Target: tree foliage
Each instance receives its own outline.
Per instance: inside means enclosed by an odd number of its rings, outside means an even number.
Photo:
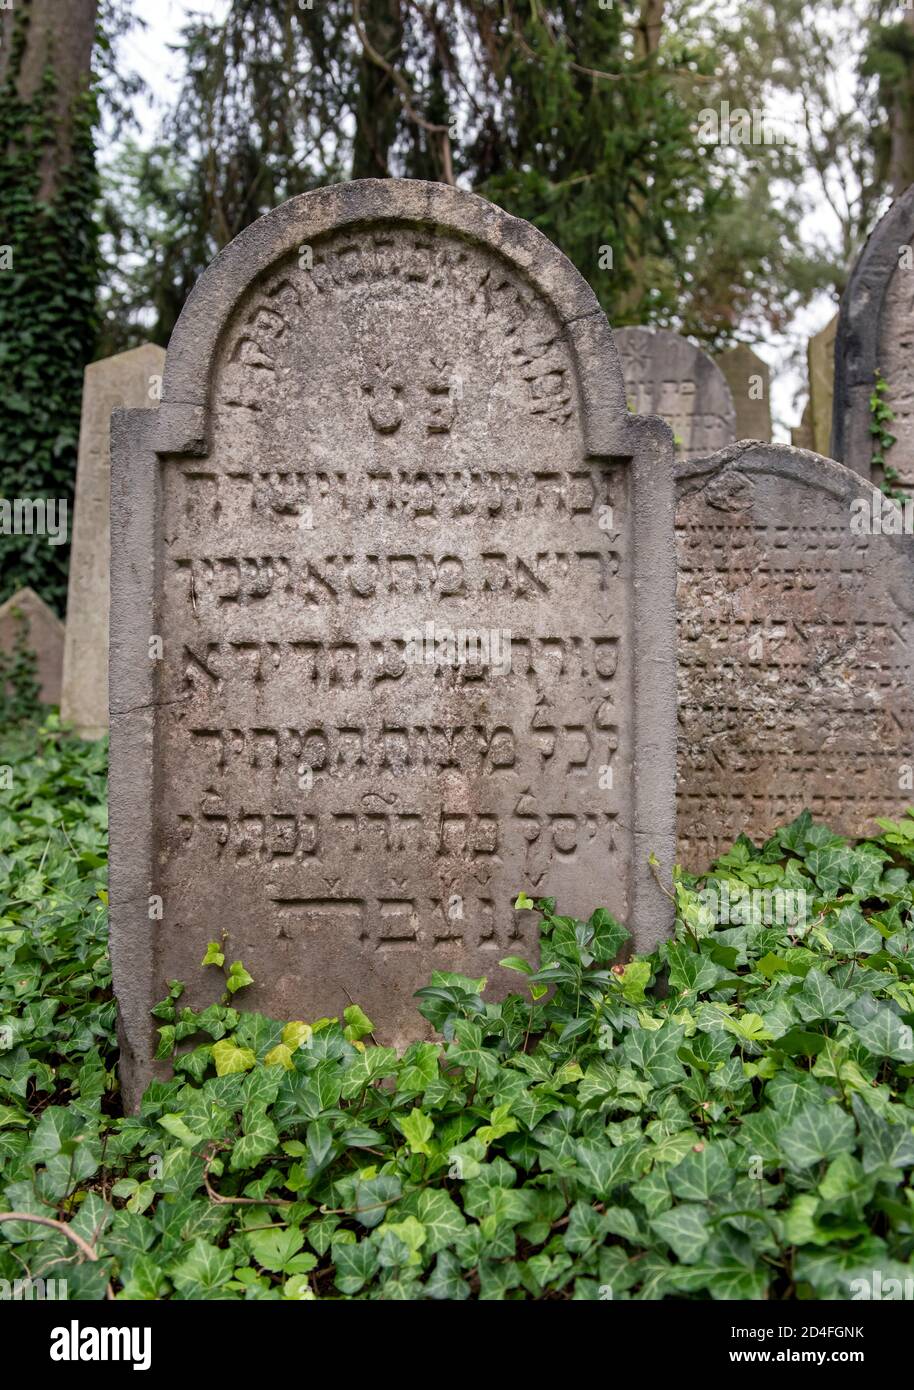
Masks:
[[[768,34],[755,6],[738,3],[735,18],[700,0],[627,0],[611,5],[515,0],[335,0],[307,9],[290,0],[232,0],[224,22],[197,18],[184,29],[182,92],[153,150],[126,147],[114,169],[106,216],[118,270],[108,287],[106,341],[120,347],[150,335],[165,343],[187,293],[214,253],[255,218],[296,193],[349,176],[404,176],[459,182],[534,222],[567,253],[593,286],[613,323],[651,323],[679,328],[716,348],[749,326],[780,330],[795,309],[835,276],[828,257],[800,244],[803,200],[796,187],[802,160],[789,148],[729,149],[699,139],[699,114],[725,97],[771,103],[778,85],[798,91],[799,76],[772,56],[794,55],[801,5],[788,0],[789,15]],[[835,51],[823,39],[813,65],[820,87]]]

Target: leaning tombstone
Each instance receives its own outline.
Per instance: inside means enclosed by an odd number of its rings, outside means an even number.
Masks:
[[[160,396],[165,360],[165,350],[150,343],[90,364],[85,370],[75,499],[73,538],[70,558],[61,704],[61,717],[82,737],[97,738],[108,729],[108,640],[109,600],[110,420],[113,409],[154,406]]]
[[[513,910],[516,893],[549,894],[579,917],[601,904],[630,925],[640,948],[650,947],[671,927],[671,911],[648,860],[653,852],[668,872],[675,847],[675,644],[672,446],[664,424],[630,415],[610,330],[592,292],[564,256],[532,227],[469,193],[417,181],[366,181],[303,194],[246,230],[219,256],[196,287],[171,337],[161,406],[115,414],[112,433],[111,794],[112,961],[121,1017],[124,1086],[131,1102],[153,1070],[152,1006],[169,978],[185,980],[191,1006],[214,998],[200,963],[212,938],[253,974],[247,1005],[275,1018],[308,1020],[359,1001],[383,1042],[400,1044],[421,1032],[413,995],[437,969],[490,978],[496,993],[512,986],[497,964],[505,954],[535,955],[535,913]]]
[[[772,435],[770,393],[771,379],[769,366],[747,344],[738,344],[722,352],[715,360],[726,380],[732,395],[736,415],[735,438],[770,442]]]
[[[914,537],[901,533],[902,511],[857,474],[828,459],[783,445],[740,445],[709,458],[677,467],[679,759],[678,774],[679,857],[688,868],[703,869],[743,833],[759,844],[805,809],[836,832],[856,838],[878,833],[875,817],[902,813],[912,800],[914,677],[910,654],[914,630]]]
[[[59,705],[61,693],[61,679],[64,639],[64,625],[50,607],[30,588],[22,588],[0,605],[0,650],[8,662],[20,649],[32,653],[35,659],[35,674],[39,687],[39,697],[42,703],[49,705]]]
[[[914,185],[895,202],[873,231],[856,263],[841,302],[835,352],[835,380],[831,453],[835,458],[876,483],[883,481],[883,467],[872,464],[873,457],[884,454],[885,462],[897,476],[897,483],[904,490],[914,489],[914,358],[911,350],[914,337]],[[871,400],[878,381],[884,382],[885,399],[895,418],[886,426],[896,440],[885,453],[874,439]]]
[[[638,328],[618,329],[614,335],[622,363],[628,402],[637,414],[657,414],[673,429],[678,459],[702,457],[723,447],[736,438],[736,413],[730,389],[722,372],[709,356],[686,339],[665,330]]]

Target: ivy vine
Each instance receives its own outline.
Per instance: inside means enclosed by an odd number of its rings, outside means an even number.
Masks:
[[[41,713],[40,695],[41,691],[37,670],[37,659],[29,644],[28,626],[20,609],[14,607],[12,613],[17,628],[12,648],[7,650],[0,649],[0,729],[18,727],[38,719]]]
[[[889,428],[896,417],[887,400],[890,393],[888,383],[877,366],[875,373],[875,385],[869,401],[871,419],[870,430],[874,443],[871,464],[873,470],[880,469],[882,473],[881,490],[890,498],[903,499],[905,494],[897,489],[898,471],[886,461],[885,455],[896,442],[896,437]]]
[[[34,95],[25,101],[16,90],[26,48],[29,19],[28,6],[17,6],[5,79],[0,89],[0,245],[11,248],[12,265],[0,271],[0,376],[4,409],[0,413],[0,497],[65,498],[72,504],[84,366],[91,358],[97,330],[95,304],[100,265],[95,207],[98,194],[94,134],[97,112],[96,91],[88,89],[62,118],[56,111],[57,78],[50,61]],[[31,586],[62,614],[65,608],[69,545],[50,546],[42,535],[0,535],[0,602],[22,586]],[[41,200],[42,160],[59,136],[61,121],[66,121],[68,156],[50,201]]]

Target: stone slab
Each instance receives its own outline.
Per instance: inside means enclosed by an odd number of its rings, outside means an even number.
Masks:
[[[668,331],[639,328],[619,329],[613,334],[622,362],[629,405],[635,413],[660,415],[673,429],[677,459],[691,459],[706,456],[736,439],[736,412],[729,386],[722,372],[709,356],[686,339]]]
[[[797,448],[812,451],[813,447],[813,436],[811,410],[810,404],[807,399],[801,418],[799,426],[791,429],[791,444]]]
[[[885,460],[897,471],[901,486],[909,492],[914,486],[914,265],[914,185],[894,202],[872,233],[858,259],[841,302],[835,352],[836,371],[831,455],[877,484],[882,479],[873,475],[870,400],[878,371],[888,384],[888,403],[896,415],[890,431],[897,437]]]
[[[165,360],[165,350],[151,343],[92,363],[85,369],[71,553],[69,570],[67,616],[60,716],[82,737],[97,738],[108,729],[108,648],[110,569],[110,419],[114,409],[153,407],[160,396]]]
[[[590,289],[560,252],[531,227],[472,195],[432,183],[364,180],[303,195],[253,225],[222,253],[194,290],[170,341],[163,402],[157,412],[118,412],[113,420],[111,669],[111,953],[121,1021],[122,1077],[130,1104],[153,1071],[150,1009],[171,977],[185,980],[191,1005],[217,998],[220,986],[199,967],[208,940],[227,934],[226,950],[255,976],[243,1003],[275,1017],[308,1019],[361,1002],[380,1040],[400,1044],[421,1034],[413,993],[438,969],[488,976],[496,995],[516,986],[498,958],[535,952],[535,914],[512,910],[516,892],[548,893],[577,916],[603,904],[633,927],[639,946],[650,947],[671,927],[670,905],[648,863],[652,852],[669,873],[675,838],[675,578],[672,443],[664,422],[631,416],[609,327]],[[149,661],[150,636],[162,638],[161,660]]]
[[[912,800],[911,767],[914,726],[914,537],[853,533],[854,506],[898,511],[860,476],[833,461],[783,445],[736,446],[704,461],[677,466],[677,514],[679,658],[679,856],[689,868],[703,869],[744,831],[758,844],[806,808],[836,832],[855,837],[876,833],[875,817],[899,815]]]
[[[737,439],[770,442],[772,437],[771,404],[771,375],[769,366],[747,344],[738,344],[718,355],[715,360],[730,388],[736,414],[735,434]]]
[[[0,605],[0,650],[12,652],[23,623],[27,631],[27,646],[37,657],[37,675],[40,685],[40,697],[43,703],[54,706],[60,704],[64,635],[64,625],[50,607],[31,588],[23,588]]]
[[[810,422],[812,434],[811,450],[823,456],[829,456],[832,426],[835,367],[835,349],[838,321],[838,316],[834,315],[821,331],[808,341],[807,356],[810,397]]]

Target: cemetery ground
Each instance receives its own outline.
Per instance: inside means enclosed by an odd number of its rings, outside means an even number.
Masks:
[[[0,735],[0,1036],[0,1280],[66,1281],[68,1299],[776,1300],[909,1297],[914,1151],[912,931],[914,812],[855,847],[803,815],[758,848],[743,838],[704,877],[676,874],[676,938],[620,966],[625,930],[597,904],[587,923],[561,917],[561,904],[540,900],[541,969],[511,958],[498,968],[516,971],[518,993],[489,1004],[483,980],[437,974],[416,1000],[415,1040],[403,1055],[378,1044],[356,999],[341,1018],[274,1020],[236,1010],[250,978],[214,919],[211,946],[199,968],[211,978],[211,1004],[200,1012],[183,1007],[179,981],[157,1009],[162,1057],[174,1063],[174,1077],[152,1082],[136,1115],[124,1115],[117,1080],[116,1012],[106,952],[106,742],[66,738],[54,713]],[[746,893],[806,904],[803,918],[774,922],[770,911],[732,911]],[[711,892],[731,905],[721,926],[707,907]]]

